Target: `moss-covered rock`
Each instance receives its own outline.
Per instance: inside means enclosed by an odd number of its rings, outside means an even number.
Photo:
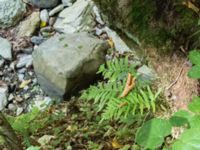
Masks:
[[[102,11],[107,17],[110,23],[111,27],[116,27],[121,29],[121,31],[127,31],[139,37],[140,41],[144,41],[145,43],[152,44],[157,47],[163,47],[170,46],[170,49],[176,49],[181,46],[187,49],[194,46],[193,42],[198,40],[194,38],[193,39],[189,38],[194,32],[198,30],[197,24],[198,16],[195,11],[194,11],[183,4],[184,0],[143,0],[145,1],[137,0],[104,0],[103,2],[99,0],[94,0],[97,5],[99,6]],[[198,7],[198,2],[193,4]],[[197,47],[197,41],[195,47]]]

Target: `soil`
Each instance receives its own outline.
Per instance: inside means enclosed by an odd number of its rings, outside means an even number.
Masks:
[[[148,51],[147,55],[147,59],[149,63],[149,65],[153,67],[155,70],[158,76],[158,78],[156,82],[156,86],[159,88],[164,88],[164,94],[166,101],[170,103],[172,111],[175,112],[180,109],[187,109],[187,105],[191,100],[193,95],[198,95],[198,92],[199,86],[197,81],[189,78],[187,74],[188,74],[189,69],[191,68],[191,64],[188,59],[184,54],[180,52],[176,52],[172,55],[162,55],[158,54],[158,51],[154,48],[147,48],[146,51]]]

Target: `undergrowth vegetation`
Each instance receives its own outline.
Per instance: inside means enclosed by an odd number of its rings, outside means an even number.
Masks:
[[[164,150],[170,149],[171,150],[196,150],[200,149],[200,137],[199,133],[200,129],[199,123],[200,125],[200,97],[194,96],[192,101],[188,106],[188,110],[180,110],[177,112],[173,114],[171,118],[167,119],[154,118],[144,123],[142,127],[138,129],[136,136],[136,142],[140,145],[146,149],[155,149],[160,148]],[[189,72],[188,74],[191,78],[196,79],[200,79],[200,52],[196,50],[191,52],[190,51],[189,58],[191,62],[192,62],[193,66]],[[173,135],[173,129],[177,128],[180,132],[178,137],[174,136]],[[173,138],[168,138],[168,142],[166,137],[171,137]]]
[[[124,58],[116,59],[108,61],[105,65],[101,66],[98,72],[102,74],[105,80],[100,82],[96,86],[92,86],[82,93],[81,99],[92,100],[97,107],[97,112],[102,112],[102,120],[123,120],[133,116],[139,113],[142,115],[145,113],[154,112],[156,111],[156,100],[160,92],[161,91],[155,92],[150,88],[150,82],[145,81],[142,77],[142,74],[139,74],[136,69],[137,65],[134,63],[129,63],[128,57]],[[123,92],[129,88],[127,84],[128,80],[133,80],[131,84],[132,84],[132,88],[123,97]],[[128,73],[130,75],[127,77]]]

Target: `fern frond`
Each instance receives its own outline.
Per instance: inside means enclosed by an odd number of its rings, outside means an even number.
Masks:
[[[106,82],[101,82],[96,86],[92,86],[88,89],[84,91],[81,97],[83,99],[89,100],[93,100],[93,104],[97,104],[97,112],[102,112],[102,120],[100,121],[107,120],[120,120],[127,119],[130,115],[135,116],[133,115],[139,114],[143,115],[146,112],[151,110],[155,113],[155,102],[160,92],[154,93],[150,87],[151,86],[141,85],[141,78],[136,79],[136,83],[134,88],[127,96],[123,98],[119,98],[119,96],[123,91],[126,84],[126,78],[128,73],[130,73],[137,78],[137,73],[135,69],[136,65],[130,64],[127,57],[125,58],[115,59],[107,62],[106,65],[101,65],[98,72],[102,74],[106,80]]]

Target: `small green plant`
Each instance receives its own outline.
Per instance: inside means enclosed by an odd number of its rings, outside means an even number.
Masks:
[[[29,135],[33,134],[34,133],[39,129],[43,127],[44,127],[45,124],[47,120],[46,119],[40,120],[39,118],[40,114],[40,110],[39,109],[35,107],[30,113],[20,115],[20,116],[15,117],[9,116],[7,117],[9,122],[14,130],[19,133],[19,134],[23,136],[25,145],[30,146],[31,146],[30,141]]]
[[[16,132],[23,137],[24,143],[27,147],[30,147],[32,145],[30,141],[32,141],[31,140],[30,136],[33,135],[38,132],[38,130],[43,128],[52,122],[62,119],[64,116],[65,115],[61,112],[56,113],[58,114],[53,114],[49,113],[49,110],[50,108],[47,109],[42,112],[36,107],[34,107],[31,112],[27,113],[28,114],[23,114],[19,116],[14,117],[12,116],[7,116],[7,118],[9,122],[14,130]]]
[[[200,77],[200,52],[196,50],[192,51],[189,53],[189,58],[191,62],[193,65],[188,74],[188,76],[194,79],[199,79]]]
[[[164,119],[153,118],[152,120],[145,122],[143,126],[137,130],[136,139],[137,144],[138,144],[146,149],[153,149],[160,148],[164,143],[165,147],[161,149],[164,149],[162,150],[169,149],[167,148],[174,150],[199,150],[200,148],[200,133],[199,135],[200,129],[200,97],[194,96],[192,101],[188,106],[189,111],[183,110],[179,110],[178,112],[174,113],[172,117],[168,120]],[[188,74],[191,78],[195,79],[199,79],[200,77],[200,53],[196,50],[190,52],[189,57],[190,60],[193,65]],[[165,143],[165,138],[170,135],[171,135],[172,131],[172,127],[180,127],[184,128],[184,131],[176,141],[175,139],[169,147]]]
[[[200,125],[199,127],[200,121],[200,98],[198,97],[194,97],[192,102],[188,105],[189,111],[181,110],[177,112],[169,119],[168,120],[164,119],[155,118],[149,121],[145,122],[143,126],[142,127],[138,129],[136,136],[136,141],[138,144],[146,149],[155,149],[161,147],[161,145],[165,142],[164,138],[172,134],[172,127],[181,127],[185,128],[184,132],[182,133],[178,139],[174,141],[172,145],[168,148],[172,148],[172,150],[199,150],[200,148],[200,133],[199,135],[200,129]]]
[[[102,112],[102,120],[100,121],[107,120],[122,120],[134,115],[138,113],[142,114],[147,111],[155,112],[156,108],[155,107],[155,102],[160,92],[154,93],[148,84],[145,84],[140,77],[136,70],[136,65],[129,63],[128,57],[124,58],[116,59],[108,61],[105,65],[100,66],[98,73],[102,74],[105,80],[106,81],[100,82],[95,86],[91,86],[88,90],[84,91],[81,97],[82,99],[91,100],[97,105],[97,112]],[[130,91],[128,95],[124,97],[119,97],[123,91],[126,84],[127,76],[128,72],[137,79],[134,84],[134,88]]]

